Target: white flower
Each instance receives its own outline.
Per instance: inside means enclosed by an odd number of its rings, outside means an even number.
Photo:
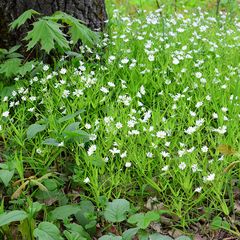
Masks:
[[[79,97],[81,95],[83,95],[83,90],[79,89],[76,89],[73,93],[73,95]]]
[[[119,129],[123,127],[122,123],[118,122],[117,122],[115,126],[116,126],[117,129]]]
[[[218,114],[217,113],[213,113],[212,116],[215,120],[216,119],[218,118]]]
[[[42,150],[38,148],[37,150],[36,148],[36,153],[41,154],[42,152]]]
[[[197,128],[195,125],[194,127],[190,126],[189,128],[184,131],[186,133],[190,135],[194,133],[197,129]]]
[[[33,107],[31,108],[29,108],[28,111],[30,112],[34,112],[35,108]]]
[[[223,107],[220,109],[224,112],[227,112],[228,110],[228,108],[224,107]]]
[[[125,58],[121,60],[122,65],[123,64],[127,64],[129,61],[129,59],[127,58]]]
[[[91,145],[88,150],[87,152],[88,156],[90,156],[95,152],[97,148],[96,145]]]
[[[89,138],[91,141],[95,141],[97,139],[97,135],[95,134],[90,134]]]
[[[185,162],[181,162],[179,165],[179,169],[184,170],[186,167],[186,163]]]
[[[207,95],[206,98],[206,100],[210,101],[211,100],[211,96]]]
[[[106,87],[101,87],[100,90],[101,91],[104,93],[107,93],[105,94],[109,93],[109,91]]]
[[[197,102],[195,106],[197,108],[201,107],[203,104],[203,102]]]
[[[120,150],[114,147],[115,148],[108,150],[114,155],[120,153]]]
[[[195,189],[194,192],[196,192],[200,193],[202,189],[202,187],[199,187]]]
[[[85,126],[86,129],[91,129],[92,126],[90,125],[92,124],[86,123]]]
[[[190,115],[194,117],[196,116],[196,112],[190,111]]]
[[[196,78],[200,79],[202,77],[202,73],[200,72],[196,72],[195,74]]]
[[[169,157],[170,155],[168,152],[164,151],[162,151],[161,154],[163,157]]]
[[[60,147],[64,146],[64,142],[60,142],[58,145],[58,147]]]
[[[169,169],[169,165],[164,166],[161,170],[163,171],[167,171]]]
[[[60,72],[62,75],[66,74],[67,70],[64,68],[63,67],[60,71]]]
[[[49,67],[48,65],[44,65],[43,68],[44,71],[48,71]]]
[[[63,98],[67,98],[69,96],[70,92],[69,90],[64,90],[62,96]]]
[[[2,126],[0,124],[0,131],[2,131]]]
[[[9,115],[9,111],[6,111],[2,113],[3,118],[4,117],[8,117]]]
[[[132,167],[130,166],[132,165],[131,162],[126,162],[125,165],[126,168]]]
[[[166,135],[167,135],[165,131],[158,131],[156,134],[156,135],[158,138],[162,138],[162,139],[166,137]]]
[[[173,58],[173,62],[171,62],[175,65],[179,64],[179,60],[177,58]]]
[[[123,152],[120,156],[121,158],[125,158],[127,155],[127,151]]]
[[[156,60],[155,59],[154,55],[149,55],[148,58],[148,60],[152,62],[152,61]]]
[[[198,168],[197,164],[193,164],[191,167],[193,172],[195,172],[199,169]]]
[[[198,127],[202,126],[205,120],[203,119],[199,119],[197,120],[196,121],[196,126]]]
[[[83,182],[87,184],[88,183],[90,183],[90,179],[88,177],[86,178],[85,178]]]
[[[148,158],[152,158],[153,156],[154,155],[150,152],[147,152],[146,155]]]
[[[213,181],[215,178],[215,174],[213,173],[204,178],[205,181]]]
[[[207,146],[203,146],[201,149],[202,152],[204,153],[208,152],[208,147]]]

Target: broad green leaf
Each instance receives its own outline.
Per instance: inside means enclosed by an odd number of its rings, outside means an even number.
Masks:
[[[80,239],[83,240],[85,239],[90,240],[92,239],[90,235],[86,232],[82,226],[74,223],[70,223],[72,224],[68,224],[64,226],[68,229],[68,233],[71,233],[67,235],[70,236],[70,235],[74,236],[78,236],[78,238],[76,240]]]
[[[73,122],[75,123],[71,123],[63,130],[66,131],[74,131],[79,129],[79,126],[80,122]]]
[[[59,146],[60,143],[56,140],[52,138],[47,138],[49,139],[45,139],[43,142],[43,144],[49,145],[52,146]]]
[[[30,139],[34,138],[36,135],[36,134],[45,130],[47,126],[46,124],[41,125],[39,124],[33,124],[29,126],[27,130],[27,138]]]
[[[109,203],[108,203],[106,208],[104,212],[104,216],[107,221],[115,223],[116,222],[121,222],[125,220],[126,220],[126,216],[127,214],[130,210],[130,204],[127,200],[123,199],[116,199]]]
[[[224,221],[221,217],[217,216],[215,216],[210,225],[213,230],[217,230],[222,228],[223,229],[230,229],[230,224],[226,221]]]
[[[123,232],[123,236],[122,234],[123,240],[132,240],[133,238],[137,233],[139,229],[140,228],[131,228]]]
[[[154,234],[152,234],[149,236],[149,240],[172,240],[174,239],[168,236],[157,233]]]
[[[176,240],[192,240],[190,237],[186,236],[182,235],[184,236],[180,236],[175,239]]]
[[[132,215],[128,220],[129,223],[133,224],[137,224],[137,228],[138,227],[142,229],[146,229],[150,224],[153,221],[159,220],[160,214],[157,212],[151,211],[144,214],[145,213],[140,213]]]
[[[120,240],[124,239],[120,236],[112,235],[108,234],[110,235],[105,235],[99,238],[99,240]]]
[[[0,227],[1,227],[5,225],[9,224],[16,221],[21,221],[25,219],[26,217],[27,219],[27,213],[25,211],[21,210],[15,210],[7,213],[5,212],[2,214],[0,214]]]
[[[62,240],[63,238],[61,236],[59,229],[53,224],[49,222],[41,222],[38,226],[34,231],[33,233],[37,240]]]
[[[6,187],[7,187],[14,174],[14,171],[4,170],[0,170],[0,179],[1,179],[5,186]]]
[[[75,117],[79,115],[79,114],[84,112],[86,110],[78,110],[78,111],[72,114],[69,114],[65,116],[58,119],[57,122],[60,123],[67,121],[74,118]]]
[[[64,26],[61,25],[61,24],[51,21],[43,19],[41,19],[33,24],[33,28],[32,30],[28,32],[27,37],[26,35],[25,40],[29,41],[27,50],[29,51],[30,50],[35,47],[38,43],[41,45],[41,49],[45,51],[49,54],[49,53],[52,49],[56,48],[56,43],[60,48],[62,50],[68,50],[70,49],[69,44],[65,37],[65,34],[59,29]]]
[[[79,210],[80,212],[80,208],[79,206],[69,205],[64,205],[66,206],[61,206],[56,208],[52,211],[50,212],[51,218],[51,220],[55,220],[60,219],[58,220],[63,220],[74,214],[76,214]]]
[[[22,14],[15,20],[10,24],[10,30],[12,30],[16,28],[18,28],[22,25],[29,19],[31,19],[33,15],[39,15],[41,14],[36,11],[32,9],[30,9],[26,11]]]
[[[15,58],[11,59],[9,59],[4,62],[5,63],[0,64],[0,74],[4,74],[7,78],[10,77],[17,75],[18,72],[21,65],[21,59]]]
[[[79,203],[80,211],[76,212],[75,216],[79,224],[80,224],[85,227],[87,224],[91,223],[94,218],[94,215],[96,215],[95,210],[95,208],[92,202],[87,200],[84,200]]]

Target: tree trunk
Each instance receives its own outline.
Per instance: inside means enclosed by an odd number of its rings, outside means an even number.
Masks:
[[[23,27],[19,33],[14,32],[10,33],[9,30],[9,24],[19,16],[25,11],[29,9],[33,9],[45,15],[50,15],[57,11],[62,11],[71,15],[85,22],[87,26],[94,30],[100,31],[103,30],[104,24],[107,17],[104,0],[0,0],[0,48],[4,48],[18,44],[21,37],[18,36],[24,34],[24,29]]]

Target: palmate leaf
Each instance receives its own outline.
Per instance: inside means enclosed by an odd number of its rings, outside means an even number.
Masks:
[[[87,44],[90,48],[91,47],[99,41],[99,35],[98,33],[93,31],[84,25],[82,21],[73,17],[72,16],[60,11],[58,11],[51,17],[46,17],[49,19],[57,21],[61,20],[63,22],[69,25],[70,27],[68,32],[71,37],[71,39],[75,45],[80,39],[86,46]]]
[[[26,11],[22,14],[15,20],[10,24],[10,30],[15,30],[13,29],[18,28],[25,23],[28,19],[32,18],[33,15],[39,15],[41,14],[36,11],[32,9],[30,9]]]
[[[59,46],[61,50],[70,50],[68,42],[65,37],[65,34],[59,29],[63,26],[61,24],[45,19],[40,19],[40,20],[36,22],[33,24],[33,28],[32,30],[28,32],[27,37],[26,35],[25,40],[29,41],[27,50],[29,51],[29,50],[33,48],[39,43],[40,43],[42,49],[46,51],[49,54],[50,51],[58,45]]]
[[[14,59],[9,59],[4,62],[5,63],[0,64],[0,74],[4,74],[7,78],[12,76],[16,75],[16,71],[17,73],[20,68],[21,64],[21,59],[17,58],[12,58]]]

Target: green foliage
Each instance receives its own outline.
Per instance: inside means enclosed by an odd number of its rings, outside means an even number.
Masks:
[[[59,240],[63,239],[60,234],[60,232],[58,228],[52,223],[48,222],[41,222],[38,226],[34,231],[34,237],[35,237],[39,240]]]
[[[41,19],[39,20],[33,24],[33,28],[32,30],[28,32],[27,37],[26,35],[25,40],[29,41],[27,48],[28,51],[35,47],[38,43],[41,45],[41,49],[46,51],[49,54],[51,50],[55,48],[57,49],[59,48],[63,53],[65,49],[66,50],[70,50],[70,48],[67,39],[65,38],[65,34],[59,29],[63,26],[61,24],[45,19]]]
[[[47,126],[46,124],[39,124],[35,123],[37,124],[33,124],[28,127],[27,132],[27,138],[29,139],[34,138],[36,134],[45,130]]]
[[[32,9],[28,9],[30,10],[27,10],[22,14],[15,20],[10,24],[10,30],[13,30],[20,27],[22,25],[29,19],[30,19],[35,15],[39,15],[41,14],[36,11]]]
[[[11,180],[14,174],[14,170],[9,171],[9,170],[2,169],[1,171],[0,169],[0,179],[4,184],[6,188],[9,184],[9,183]]]
[[[33,23],[33,28],[29,31],[24,39],[28,41],[27,48],[28,51],[34,48],[39,45],[41,49],[45,51],[48,55],[53,48],[63,54],[65,50],[66,51],[71,49],[69,43],[68,38],[69,36],[74,45],[81,41],[88,46],[93,47],[99,41],[99,37],[97,33],[92,31],[80,22],[81,21],[65,13],[58,11],[51,16],[47,16],[39,18],[36,22]],[[11,30],[19,27],[25,23],[27,19],[31,18],[35,14],[40,14],[33,10],[29,10],[25,12],[11,24]],[[66,23],[69,27],[68,36],[61,30],[65,27],[59,22]]]
[[[31,72],[33,68],[36,64],[37,62],[33,60],[34,61],[24,62],[23,59],[23,55],[19,54],[17,51],[20,47],[20,45],[16,45],[8,50],[4,49],[0,49],[0,76],[2,75],[7,78],[11,78],[18,75],[23,76],[24,76],[29,72]]]
[[[21,221],[27,218],[27,213],[25,211],[21,210],[14,210],[10,212],[5,212],[1,214],[0,215],[0,227],[4,226],[16,221]]]
[[[111,202],[108,203],[106,208],[104,212],[104,216],[107,221],[115,223],[116,222],[121,222],[125,220],[126,220],[127,214],[130,210],[130,204],[127,200],[123,199],[116,199]]]
[[[158,212],[154,211],[150,211],[146,213],[140,213],[132,215],[129,219],[128,217],[128,222],[132,224],[136,224],[138,228],[142,229],[146,229],[150,224],[152,221],[156,221],[159,220],[160,216],[160,214]]]

